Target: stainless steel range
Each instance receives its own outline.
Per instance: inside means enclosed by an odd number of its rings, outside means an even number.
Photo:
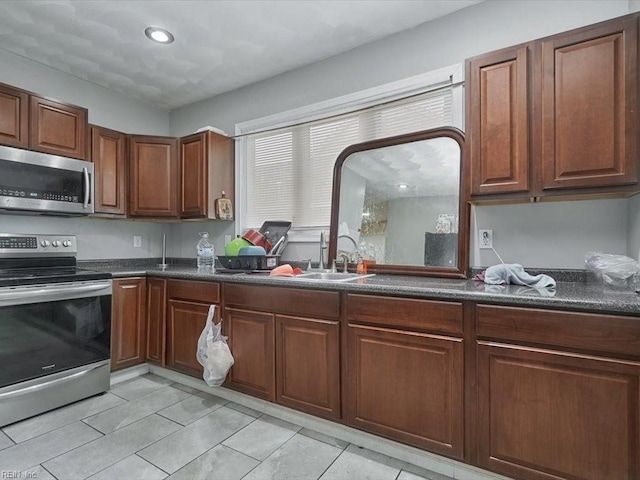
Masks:
[[[109,370],[112,286],[111,275],[76,268],[76,237],[69,235],[0,234],[0,427],[31,416],[109,390]]]

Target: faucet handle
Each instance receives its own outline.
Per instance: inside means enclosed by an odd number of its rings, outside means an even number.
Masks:
[[[301,262],[307,262],[307,266],[305,270],[307,271],[311,270],[312,266],[311,265],[311,260],[310,258],[308,259],[301,259]]]

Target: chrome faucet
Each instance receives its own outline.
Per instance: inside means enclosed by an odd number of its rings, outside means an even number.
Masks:
[[[344,234],[338,236],[338,239],[342,238],[346,238],[350,240],[353,244],[355,249],[355,253],[359,252],[359,247],[357,243],[351,236]]]
[[[351,236],[344,234],[338,236],[338,239],[343,238],[345,238],[349,240],[353,243],[354,247],[354,251],[349,254],[348,257],[350,261],[355,262],[356,258],[359,253],[359,247],[357,243]],[[340,253],[340,256],[342,256],[342,253]]]
[[[342,252],[338,255],[342,258],[343,262],[343,273],[348,273],[348,264],[350,260],[348,253]]]
[[[325,268],[324,261],[324,249],[325,251],[327,247],[326,245],[325,234],[324,230],[322,230],[320,236],[320,243],[319,262],[318,269],[323,269]]]

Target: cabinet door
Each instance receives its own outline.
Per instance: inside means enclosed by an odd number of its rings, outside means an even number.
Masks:
[[[639,431],[640,364],[594,357],[481,342],[478,348],[478,381],[479,387],[478,420],[479,460],[480,466],[518,478],[554,480],[560,478],[591,480],[613,479],[620,480],[640,478]]]
[[[129,198],[128,207],[130,216],[143,217],[178,217],[178,207],[177,203],[179,179],[178,178],[177,139],[165,137],[152,137],[130,136]]]
[[[276,340],[277,402],[316,415],[336,419],[340,419],[340,383],[339,322],[278,315],[276,319]]]
[[[181,157],[180,161],[181,169],[181,189],[180,216],[184,218],[191,218],[206,217],[208,213],[207,209],[208,205],[207,198],[207,181],[208,173],[206,139],[204,134],[200,134],[181,139]]]
[[[537,98],[541,103],[542,180],[544,189],[610,186],[637,183],[638,92],[637,75],[638,66],[637,51],[638,38],[637,17],[630,19],[612,21],[604,25],[554,37],[541,43],[541,62],[542,76],[541,95]]]
[[[210,304],[169,298],[168,303],[167,355],[167,367],[202,379],[203,369],[196,359],[198,338],[205,326]]]
[[[92,151],[91,160],[95,166],[95,213],[101,213],[118,214],[122,215],[126,214],[126,135],[120,132],[93,126],[91,130],[91,143]]]
[[[165,354],[166,342],[166,280],[157,278],[147,278],[147,335],[146,358],[147,362],[164,366],[166,361]]]
[[[463,347],[461,339],[373,327],[348,325],[347,364],[347,392],[346,419],[350,425],[406,443],[461,459],[463,454]]]
[[[36,96],[30,96],[30,149],[37,151],[85,160],[87,155],[88,111],[83,108],[65,104]]]
[[[467,157],[470,164],[472,195],[519,192],[528,192],[530,188],[529,167],[529,94],[530,84],[528,76],[529,60],[529,46],[521,46],[495,52],[472,59],[467,62],[467,77],[469,81],[467,92]]]
[[[111,360],[111,371],[116,370],[145,362],[145,327],[146,305],[146,278],[132,278],[130,279],[117,279],[113,281],[112,311]]]
[[[28,93],[4,84],[0,84],[0,144],[27,149],[29,147],[28,130],[28,120],[29,108],[28,103],[29,97]]]
[[[275,352],[274,315],[270,314],[229,308],[225,310],[225,326],[228,327],[229,343],[235,361],[228,378],[228,386],[252,395],[275,402]]]

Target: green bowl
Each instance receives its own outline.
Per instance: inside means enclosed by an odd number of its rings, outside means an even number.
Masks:
[[[242,238],[235,238],[228,243],[225,247],[225,256],[238,256],[240,249],[245,247],[253,245],[248,241]]]

